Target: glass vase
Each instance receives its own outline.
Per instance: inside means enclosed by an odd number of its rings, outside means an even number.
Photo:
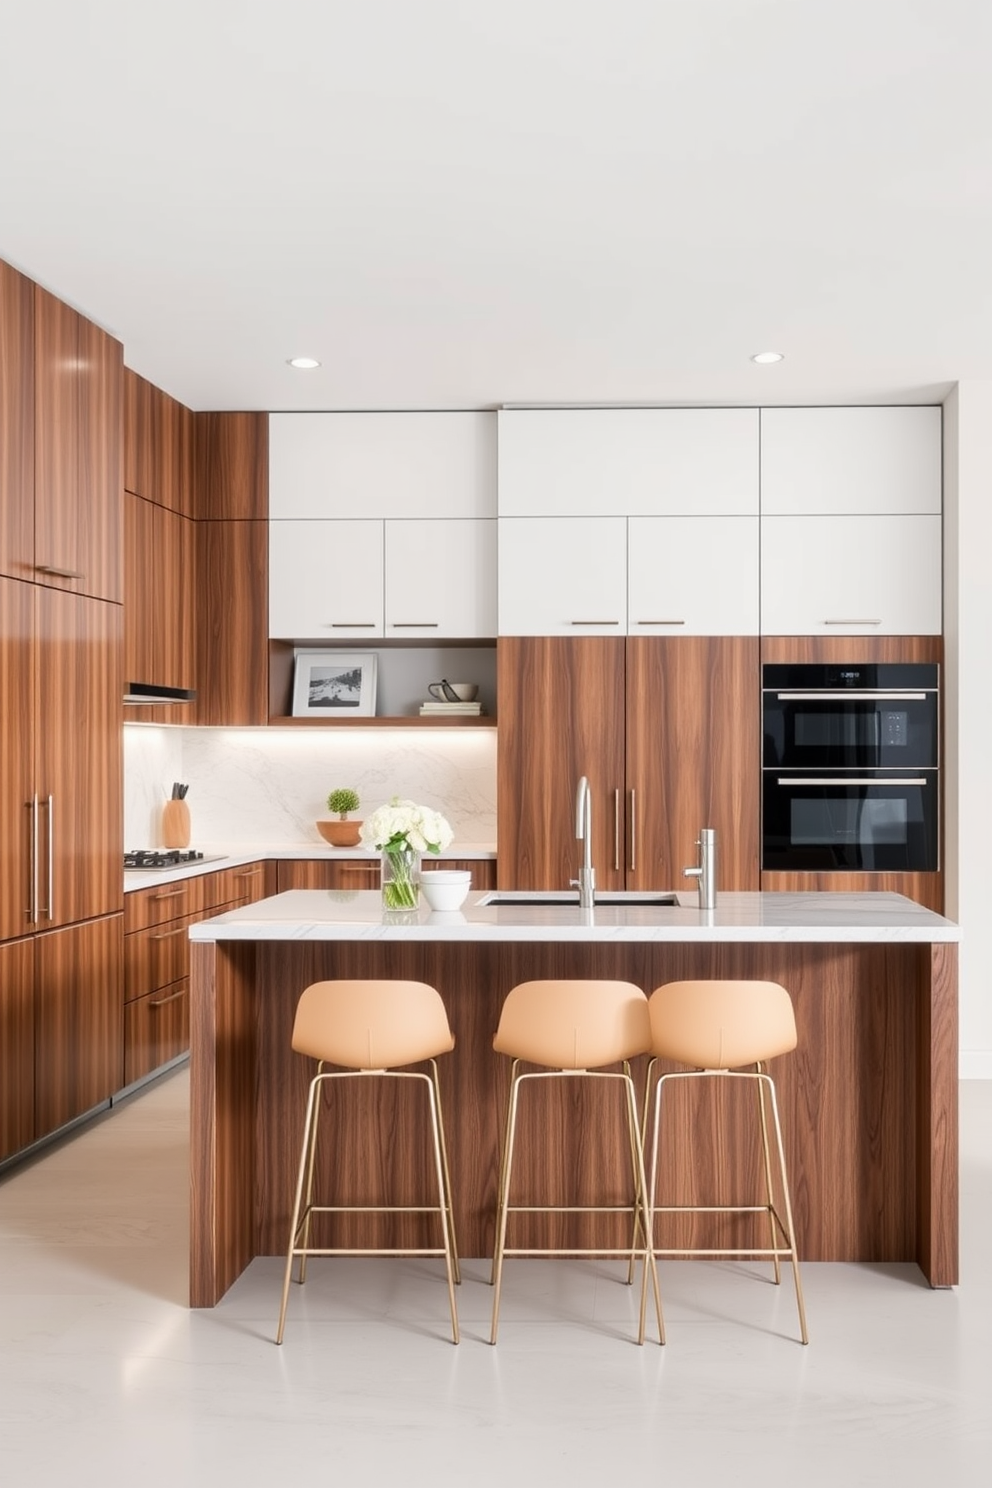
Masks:
[[[383,909],[389,911],[403,911],[418,910],[420,901],[420,876],[421,854],[408,845],[382,849],[381,866],[381,888]]]

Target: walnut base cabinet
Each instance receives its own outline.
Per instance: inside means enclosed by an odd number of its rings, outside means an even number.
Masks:
[[[747,890],[759,887],[759,682],[758,637],[508,638],[499,640],[498,875],[501,888],[562,889],[576,876],[581,849],[574,836],[574,797],[579,776],[589,777],[593,811],[593,862],[599,889],[676,890],[687,886],[681,871],[696,862],[695,842],[701,826],[715,827],[719,838],[719,888]]]
[[[35,1138],[40,1139],[107,1101],[121,1085],[123,1065],[119,989],[122,981],[123,919],[119,914],[35,937],[36,1014],[34,1058],[35,1102]]]
[[[345,890],[378,889],[380,885],[380,862],[378,857],[363,856],[355,859],[302,859],[284,860],[277,863],[277,892],[295,889],[324,889]],[[454,870],[469,871],[472,875],[472,890],[480,892],[496,888],[496,862],[490,859],[445,859],[436,861],[436,866]]]
[[[34,940],[27,939],[0,944],[0,1162],[35,1141],[35,1118],[34,1103],[35,1081],[34,1059],[35,1039]]]

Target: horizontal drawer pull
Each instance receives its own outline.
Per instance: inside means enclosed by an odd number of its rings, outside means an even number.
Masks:
[[[359,865],[342,864],[339,870],[343,873],[372,874],[371,873],[380,873],[380,865],[373,863],[368,865],[363,864]]]
[[[929,783],[925,777],[896,779],[874,778],[852,778],[848,779],[826,778],[789,778],[777,777],[778,786],[815,787],[837,787],[841,788],[871,786],[890,787],[894,788],[911,786],[924,787]]]
[[[350,629],[367,628],[376,628],[377,622],[359,622],[329,622],[330,628],[346,628]]]
[[[166,892],[161,892],[151,896],[153,901],[165,900],[180,897],[184,897],[188,891],[187,887],[182,887],[175,890]]]
[[[83,573],[49,565],[35,565],[38,572],[52,576],[75,580],[81,580],[86,577]]]
[[[882,624],[881,618],[854,618],[852,619],[825,619],[823,623],[826,625],[866,625],[877,626]]]
[[[390,622],[392,628],[396,629],[401,628],[439,628],[439,622],[433,622],[424,621],[420,622]]]
[[[650,620],[639,620],[635,623],[639,625],[660,625],[681,626],[687,623],[684,619],[660,619]]]
[[[160,941],[180,935],[185,934],[187,927],[184,925],[166,932],[161,932],[148,938],[152,941]]]
[[[157,1008],[185,997],[188,995],[188,989],[185,988],[164,998],[149,1001],[148,1006],[153,1008]]]
[[[256,868],[235,873],[235,878],[249,878],[257,876],[264,872],[264,867],[258,867]]]
[[[569,622],[574,626],[612,626],[619,625],[620,621],[616,619],[574,619]]]

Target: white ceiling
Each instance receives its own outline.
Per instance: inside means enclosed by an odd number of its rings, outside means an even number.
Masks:
[[[128,364],[194,408],[460,408],[516,403],[938,401],[956,379],[992,377],[992,2],[984,0],[384,0],[0,0],[0,254],[121,337]],[[760,369],[748,355],[769,347],[786,353],[784,363]],[[318,372],[293,372],[285,360],[300,353],[321,359]]]

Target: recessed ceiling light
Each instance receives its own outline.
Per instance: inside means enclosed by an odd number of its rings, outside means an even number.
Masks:
[[[310,357],[295,357],[288,360],[288,364],[297,369],[304,369],[308,370],[317,368],[322,364],[317,360]]]
[[[751,356],[751,360],[758,364],[770,364],[782,361],[784,358],[783,354],[773,351],[764,351]]]

